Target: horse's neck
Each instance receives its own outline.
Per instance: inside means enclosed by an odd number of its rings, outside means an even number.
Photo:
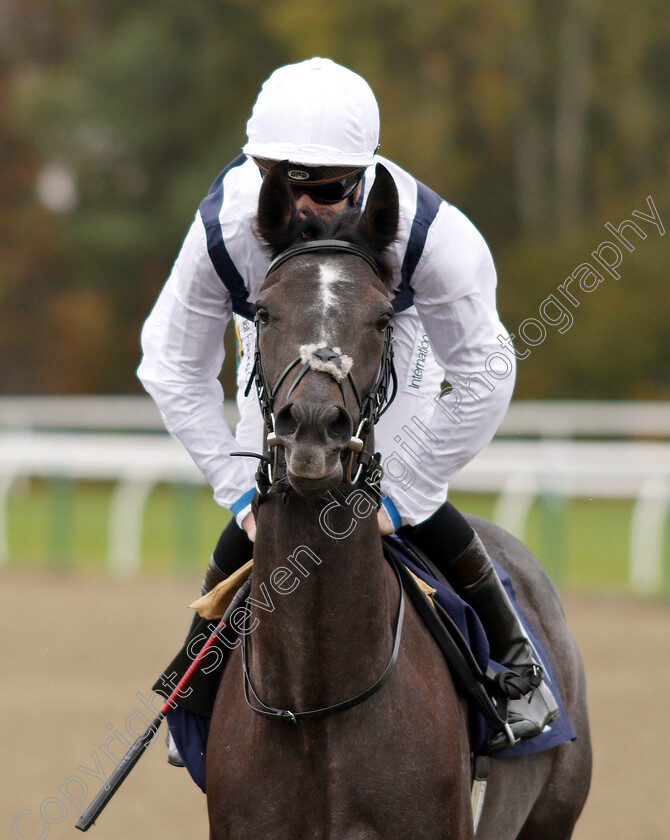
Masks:
[[[355,518],[350,510],[340,510],[336,532],[343,533],[356,524],[347,537],[336,540],[319,524],[319,507],[291,493],[284,502],[272,493],[260,508],[254,558],[252,609],[254,617],[258,619],[250,638],[252,676],[264,701],[272,705],[301,710],[334,703],[367,688],[382,672],[391,652],[398,595],[389,569],[383,558],[375,510],[365,517]]]

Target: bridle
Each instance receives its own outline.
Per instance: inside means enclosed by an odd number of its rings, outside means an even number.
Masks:
[[[346,472],[347,482],[353,485],[364,479],[373,487],[378,487],[382,472],[379,456],[366,451],[365,444],[371,430],[395,397],[397,390],[397,379],[393,364],[392,329],[389,323],[386,330],[382,355],[373,384],[366,396],[361,400],[360,390],[350,369],[336,378],[346,407],[345,380],[349,384],[359,411],[359,421],[355,434],[351,436],[346,448],[351,451]],[[310,358],[305,360],[300,356],[289,363],[270,386],[260,354],[260,319],[256,316],[256,348],[253,369],[245,390],[247,396],[254,382],[267,432],[267,445],[274,454],[273,461],[268,454],[262,456],[257,475],[258,488],[262,498],[271,490],[277,476],[278,452],[282,444],[275,431],[274,403],[277,393],[291,372],[302,364],[288,391],[287,399],[312,367]],[[396,618],[393,648],[385,670],[377,680],[364,691],[346,700],[321,708],[299,711],[275,708],[261,701],[249,673],[247,633],[243,633],[242,656],[245,700],[250,708],[259,715],[296,722],[300,720],[322,717],[357,705],[376,693],[390,677],[399,653],[404,614],[404,598],[402,582],[394,565],[399,591],[399,604]],[[313,240],[291,247],[276,257],[270,265],[266,277],[293,257],[313,252],[330,252],[351,254],[365,260],[380,279],[382,275],[378,264],[368,252],[354,243],[338,240]],[[330,347],[319,347],[314,353],[324,363],[341,357],[341,353]]]
[[[346,470],[348,484],[354,485],[363,480],[370,479],[370,483],[378,484],[382,473],[379,457],[364,448],[369,433],[393,400],[397,392],[397,379],[393,363],[392,328],[390,323],[386,328],[382,357],[372,386],[365,397],[361,399],[359,387],[351,370],[337,382],[346,406],[344,382],[348,382],[355,399],[359,413],[358,427],[345,448],[351,451]],[[311,368],[310,361],[297,357],[286,366],[271,386],[267,379],[260,352],[260,336],[261,322],[256,315],[256,347],[253,368],[245,390],[245,396],[249,394],[251,387],[255,382],[259,402],[266,428],[268,452],[261,457],[256,480],[260,494],[266,494],[276,481],[280,441],[275,430],[274,401],[279,390],[294,369],[301,366],[288,391],[288,398]],[[379,265],[367,251],[354,243],[342,240],[323,240],[306,241],[286,250],[272,260],[265,277],[294,257],[313,252],[330,252],[351,254],[365,260],[378,277],[382,277]],[[331,347],[320,347],[314,354],[326,362],[341,355]],[[274,450],[274,458],[269,457]]]

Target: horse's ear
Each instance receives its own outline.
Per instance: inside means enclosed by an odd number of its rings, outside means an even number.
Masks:
[[[292,242],[291,235],[296,208],[294,197],[285,173],[287,162],[277,164],[270,169],[265,176],[260,190],[257,217],[257,224],[258,230],[263,239],[270,247],[273,257],[287,248]]]
[[[394,181],[390,173],[382,164],[378,163],[375,170],[375,179],[368,198],[365,209],[357,226],[365,239],[374,250],[381,254],[395,239],[397,232],[399,220],[399,205],[398,192]]]

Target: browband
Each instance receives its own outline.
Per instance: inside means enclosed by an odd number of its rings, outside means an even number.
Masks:
[[[329,251],[350,254],[364,259],[374,271],[378,278],[382,279],[381,271],[378,263],[367,251],[354,243],[342,240],[319,239],[321,240],[310,240],[291,247],[279,254],[271,263],[266,274],[266,277],[290,259],[301,254],[319,251]]]

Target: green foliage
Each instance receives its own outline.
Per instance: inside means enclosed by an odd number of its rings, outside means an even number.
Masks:
[[[216,175],[243,146],[245,125],[260,84],[276,66],[322,53],[351,67],[369,80],[379,99],[382,115],[382,150],[467,213],[487,236],[500,270],[500,307],[512,331],[607,237],[602,224],[627,218],[651,193],[667,226],[669,222],[670,24],[664,0],[599,3],[594,0],[520,0],[512,4],[481,0],[406,3],[399,0],[197,0],[193,2],[104,0],[34,0],[8,3],[0,25],[0,314],[0,388],[6,392],[135,392],[140,327],[164,281],[199,202]],[[670,266],[666,240],[652,235],[624,260],[621,281],[605,283],[581,302],[568,333],[553,331],[520,367],[517,396],[667,396],[670,389],[666,336],[668,297],[662,284]],[[44,174],[51,175],[52,201],[44,199]],[[231,364],[223,377],[231,392]]]
[[[667,292],[668,269],[670,265],[667,232],[661,237],[657,227],[632,215],[634,210],[649,214],[645,190],[630,195],[604,216],[602,224],[585,226],[568,239],[536,236],[532,241],[521,241],[506,250],[499,261],[501,317],[511,333],[518,334],[518,326],[527,318],[541,319],[539,312],[542,302],[553,294],[568,314],[557,326],[546,325],[547,336],[540,346],[528,348],[517,338],[516,347],[532,351],[529,357],[518,362],[517,393],[526,398],[573,398],[648,399],[670,394],[670,356],[668,352],[668,324],[670,320],[670,296]],[[579,266],[585,263],[598,269],[604,280],[590,292],[583,290],[575,280],[571,282],[566,291],[578,302],[572,304],[559,288]],[[622,276],[617,281],[600,266],[592,254],[604,241],[612,241],[620,247],[623,259],[615,271]],[[634,233],[627,233],[634,252],[626,250],[603,224],[609,220],[616,228],[626,219],[633,221],[648,235],[643,241]],[[666,228],[670,221],[670,203],[656,201],[655,206]],[[558,322],[558,315],[552,310],[550,316]]]

